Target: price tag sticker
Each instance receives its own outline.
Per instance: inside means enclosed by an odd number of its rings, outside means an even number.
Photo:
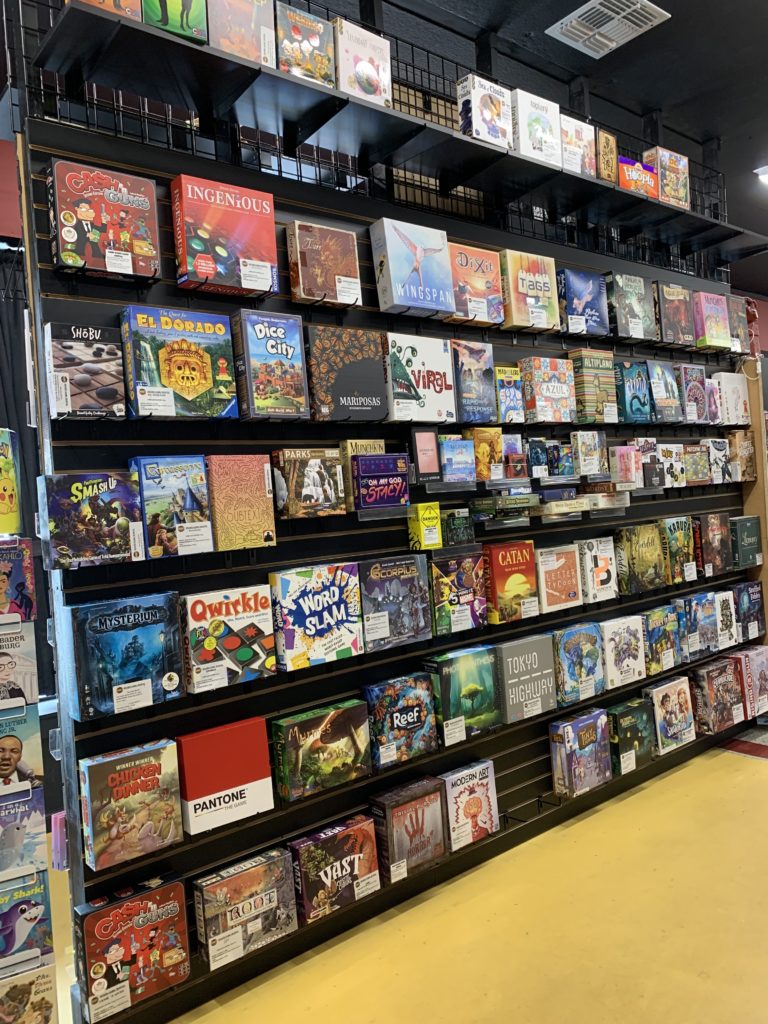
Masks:
[[[539,615],[539,603],[537,597],[532,597],[530,598],[523,598],[521,601],[521,618],[524,619],[537,616]]]
[[[758,637],[758,626],[757,622],[750,622],[748,625],[748,639],[752,640]]]
[[[379,761],[381,766],[385,766],[394,763],[396,760],[396,744],[394,740],[379,747]]]
[[[243,287],[255,291],[271,291],[273,283],[272,267],[269,262],[249,259],[239,259],[241,283]]]
[[[494,481],[504,480],[504,467],[503,463],[492,463],[490,466],[490,479]]]
[[[446,747],[466,741],[466,730],[465,717],[461,716],[451,720],[448,720],[443,723],[444,743]]]
[[[243,957],[244,953],[243,931],[239,926],[224,931],[210,940],[208,944],[208,950],[211,969],[223,966]]]
[[[613,402],[606,402],[603,407],[603,423],[618,423],[618,410],[617,403]]]
[[[643,323],[641,318],[633,317],[628,317],[629,335],[631,339],[643,339]]]
[[[530,306],[529,310],[530,326],[535,327],[539,327],[544,329],[548,329],[547,308],[540,306]]]
[[[690,656],[692,656],[699,653],[700,649],[700,641],[698,632],[688,634],[688,651]]]
[[[113,687],[113,700],[115,713],[121,713],[151,706],[153,702],[152,687],[152,678],[146,678],[117,685]]]
[[[138,411],[140,416],[151,415],[166,417],[176,417],[175,394],[171,388],[162,386],[149,386],[142,384],[138,384],[136,390]]]
[[[394,883],[404,879],[407,877],[407,861],[405,859],[394,862],[390,865],[390,882]]]
[[[389,612],[385,611],[380,612],[373,612],[364,616],[364,625],[365,635],[368,641],[383,640],[390,638]]]
[[[568,314],[568,334],[586,334],[586,318],[582,315],[576,315]]]
[[[704,571],[705,577],[709,578],[713,576],[713,567],[712,563],[706,563],[704,567]]]
[[[695,582],[697,578],[697,571],[695,562],[688,562],[684,564],[684,578],[685,582]]]
[[[662,651],[662,670],[665,671],[674,668],[674,651],[670,649]]]
[[[355,880],[354,887],[355,899],[358,900],[370,895],[377,891],[381,888],[380,878],[378,870]]]
[[[595,696],[595,685],[594,680],[590,681],[579,683],[579,692],[581,701],[591,699]]]
[[[745,717],[744,708],[743,704],[740,703],[732,707],[732,712],[734,724],[737,724],[743,722]]]
[[[105,262],[106,270],[111,273],[133,275],[133,268],[132,255],[129,251],[111,250],[107,250],[105,254]]]
[[[346,304],[351,304],[362,305],[361,283],[358,278],[336,275],[336,297],[338,302]]]
[[[737,643],[742,643],[743,639],[743,629],[741,623],[737,621],[736,626],[736,631]]]
[[[621,775],[628,774],[636,769],[636,751],[632,749],[621,754],[620,763]]]
[[[467,300],[467,309],[469,318],[474,318],[479,321],[486,322],[489,320],[488,311],[488,302],[484,299],[474,298],[470,296]]]
[[[537,479],[546,477],[548,475],[548,471],[546,466],[538,465],[532,466],[532,476]]]
[[[686,422],[697,422],[698,416],[697,406],[695,402],[686,402]]]
[[[537,697],[523,702],[523,718],[526,719],[542,714],[542,702],[541,697]]]
[[[763,563],[763,556],[762,552],[760,552],[755,555],[755,565],[760,567]]]

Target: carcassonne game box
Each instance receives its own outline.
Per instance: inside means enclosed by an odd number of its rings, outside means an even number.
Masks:
[[[373,767],[378,771],[392,764],[405,762],[438,750],[438,741],[433,686],[431,676],[423,671],[391,679],[364,687],[363,692],[368,708]]]
[[[301,316],[240,309],[231,319],[233,349],[237,382],[237,392],[241,419],[279,418],[306,419],[310,413]]]
[[[149,559],[179,556],[214,550],[207,476],[204,456],[177,456],[140,457],[133,459],[130,465],[131,470],[138,474],[141,497],[146,549]]]

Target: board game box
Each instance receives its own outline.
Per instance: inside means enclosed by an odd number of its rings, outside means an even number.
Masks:
[[[543,614],[582,605],[582,590],[579,567],[579,550],[577,544],[567,544],[555,547],[536,550],[536,561],[540,607]]]
[[[145,1000],[186,981],[190,968],[190,953],[183,882],[167,874],[124,889],[113,896],[93,900],[74,909],[75,964],[84,1019],[92,1024],[129,1010]]]
[[[559,312],[555,262],[553,258],[510,250],[501,250],[500,255],[502,293],[505,317],[503,324],[505,328],[530,329],[536,331],[553,331],[559,328]]]
[[[390,421],[456,422],[453,366],[450,341],[442,339],[427,338],[420,336],[388,333],[385,347],[385,368],[389,405],[389,417]]]
[[[440,230],[385,218],[370,224],[370,236],[380,310],[387,312],[407,312],[416,316],[437,313],[451,314],[455,313],[451,265],[446,232]]]
[[[494,645],[497,675],[504,699],[503,719],[506,725],[552,711],[557,705],[552,634],[546,633]]]
[[[452,275],[453,293],[456,316],[448,318],[460,321],[467,320],[478,326],[501,324],[504,318],[499,254],[494,251],[477,248],[449,241],[448,246]]]
[[[0,616],[11,615],[18,615],[22,622],[34,621],[37,616],[37,611],[32,540],[19,537],[0,537]]]
[[[576,401],[573,364],[571,360],[536,356],[524,358],[518,363],[522,379],[526,422],[535,423],[559,422],[568,423],[576,422]]]
[[[476,479],[486,481],[504,479],[504,467],[502,450],[503,438],[501,427],[493,426],[478,426],[463,429],[462,433],[464,441],[472,441],[474,451],[475,471]]]
[[[381,421],[387,417],[388,402],[384,363],[385,334],[337,326],[322,325],[308,327],[308,363],[314,420],[361,421]]]
[[[768,647],[762,646],[754,646],[745,648],[730,655],[729,659],[736,665],[740,678],[747,718],[751,719],[768,711]]]
[[[409,547],[411,551],[421,551],[439,548],[443,547],[441,515],[439,502],[421,502],[408,506],[408,523]]]
[[[21,502],[21,470],[19,440],[16,431],[6,428],[0,428],[0,536],[18,534],[22,533]]]
[[[756,480],[756,468],[754,434],[752,430],[734,430],[727,433],[728,457],[728,464],[723,468],[724,476],[727,472],[731,475],[727,478],[740,482],[747,482]]]
[[[56,969],[54,965],[29,969],[6,977],[0,981],[0,1006],[12,1024],[58,1024],[56,984]]]
[[[510,99],[512,122],[512,132],[510,142],[510,150],[519,156],[560,169],[562,164],[560,125],[560,110],[558,104],[518,88],[512,91]]]
[[[663,474],[663,486],[669,488],[679,488],[687,486],[685,455],[685,445],[676,443],[659,443],[657,447],[658,461]]]
[[[471,438],[464,439],[458,435],[440,435],[439,440],[439,454],[442,480],[448,483],[461,483],[474,485],[477,479],[474,442]]]
[[[468,508],[459,508],[457,509],[441,509],[440,513],[443,542],[445,547],[459,547],[469,544],[475,544],[474,524]]]
[[[128,173],[89,166],[56,158],[51,164],[47,176],[51,247],[53,266],[68,269],[78,269],[104,274],[151,277],[160,271],[159,248],[159,232],[155,185],[153,180]]]
[[[452,852],[488,837],[500,829],[500,821],[497,803],[493,760],[481,760],[438,776],[444,782],[447,823],[447,838]]]
[[[563,170],[588,177],[596,178],[596,168],[595,129],[593,125],[586,122],[561,113],[560,120],[562,159]]]
[[[367,706],[364,700],[351,699],[346,701],[274,720],[272,726],[275,767],[275,779],[279,795],[284,801],[292,802],[366,776],[371,774],[371,747]]]
[[[216,551],[259,548],[276,545],[272,476],[269,456],[254,454],[242,455],[209,455],[206,460],[214,543]]]
[[[465,545],[457,552],[433,553],[430,562],[430,575],[432,604],[433,632],[435,636],[451,635],[466,630],[485,626],[487,619],[487,603],[484,579],[482,546],[478,545]]]
[[[694,582],[696,578],[696,570],[695,553],[691,518],[687,516],[676,516],[659,520],[667,567],[667,584],[677,584],[685,582]]]
[[[504,149],[509,147],[512,135],[511,94],[509,89],[496,83],[488,81],[475,74],[470,74],[458,80],[456,84],[459,130],[463,134]]]
[[[648,765],[652,761],[654,746],[654,726],[653,707],[651,701],[644,697],[637,697],[607,709],[612,772],[614,776],[621,776]]]
[[[295,220],[286,225],[286,236],[292,301],[343,306],[362,305],[362,297],[357,249],[356,232]]]
[[[129,305],[122,310],[121,320],[125,362],[127,410],[130,418],[150,416],[165,418],[187,417],[236,419],[238,415],[233,355],[229,318],[221,315]]]
[[[618,151],[617,136],[598,126],[596,132],[597,179],[616,185],[618,181]]]
[[[659,281],[653,283],[654,301],[661,342],[665,345],[691,348],[695,346],[695,332],[692,301],[692,292],[680,285]]]
[[[418,484],[434,483],[442,480],[442,475],[440,467],[439,436],[438,428],[430,426],[419,426],[411,428],[411,463],[413,468],[414,482]]]
[[[750,425],[750,417],[749,398],[747,386],[747,379],[744,373],[719,372],[712,375],[712,380],[717,384],[720,401],[722,422],[727,425]]]
[[[750,354],[750,334],[746,300],[743,296],[727,295],[726,298],[728,309],[732,351],[746,354]]]
[[[604,537],[578,541],[580,579],[581,579],[583,600],[586,605],[616,598],[618,594],[617,571],[613,537]]]
[[[392,764],[406,762],[437,750],[438,742],[434,695],[431,677],[426,673],[415,673],[363,687],[363,695],[367,703],[371,741],[373,767],[376,772]]]
[[[47,870],[28,873],[0,882],[0,913],[5,925],[4,945],[0,953],[0,974],[4,977],[13,972],[52,964],[54,958],[53,933],[48,875]],[[39,1019],[34,1013],[30,1020]]]
[[[704,569],[704,573],[706,577],[721,575],[733,569],[733,557],[729,517],[727,513],[710,513],[699,517],[701,536],[702,557]]]
[[[454,339],[450,342],[453,358],[456,417],[458,423],[494,423],[497,417],[493,355],[493,348],[490,343]]]
[[[227,4],[212,2],[207,8],[209,45],[226,53],[241,57],[254,63],[261,63],[272,68],[276,67],[274,7],[270,0],[228,0]]]
[[[759,581],[749,581],[734,584],[732,588],[737,625],[737,633],[741,641],[754,640],[765,632],[766,625],[763,599],[762,586]]]
[[[145,24],[165,30],[199,43],[206,43],[208,39],[207,30],[207,4],[202,0],[191,0],[180,7],[178,14],[178,23],[175,15],[169,19],[168,4],[162,0],[142,0],[142,18]]]
[[[437,778],[424,777],[372,798],[371,807],[377,840],[379,867],[385,883],[392,884],[433,865],[443,858],[448,851],[445,829],[445,797],[443,782]]]
[[[731,481],[731,467],[727,440],[723,438],[702,438],[702,445],[707,453],[710,470],[710,480],[712,484],[720,484]]]
[[[645,677],[645,649],[643,633],[643,621],[641,615],[630,615],[601,622],[600,627],[602,636],[606,690],[629,684]]]
[[[677,610],[673,603],[655,608],[643,613],[643,635],[646,663],[646,675],[651,676],[672,669],[682,663],[682,651]]]
[[[605,709],[595,709],[584,714],[551,723],[549,731],[554,794],[571,799],[607,783],[612,778],[608,718]]]
[[[685,444],[683,448],[683,458],[686,486],[709,486],[712,482],[712,476],[710,467],[708,446],[701,444]]]
[[[231,322],[240,419],[278,418],[306,419],[310,414],[301,317],[285,314],[239,310],[233,316]]]
[[[387,649],[430,639],[432,635],[427,563],[426,556],[421,553],[361,561],[359,567],[365,652]]]
[[[640,194],[648,198],[659,199],[659,178],[658,173],[654,166],[648,163],[635,160],[619,153],[618,160],[618,185],[622,189]]]
[[[519,366],[504,366],[496,365],[495,368],[498,423],[523,423],[525,419],[521,376]]]
[[[213,971],[296,931],[298,926],[291,855],[286,849],[276,848],[239,862],[193,881],[193,889],[198,945],[207,967]]]
[[[502,722],[503,699],[496,671],[495,651],[491,645],[479,645],[435,655],[425,661],[425,670],[431,674],[435,699],[435,710],[444,746],[449,746],[480,735]]]
[[[690,209],[691,201],[689,175],[689,157],[671,151],[660,146],[647,149],[643,154],[643,163],[655,167],[658,178],[658,197],[661,202],[684,209]]]
[[[560,328],[563,333],[601,337],[609,334],[609,324],[606,283],[604,275],[589,271],[558,267],[556,276],[560,316]]]
[[[79,760],[82,823],[84,835],[84,857],[87,865],[94,871],[104,870],[128,861],[169,848],[183,840],[176,741],[165,739]]]
[[[592,698],[603,693],[606,689],[601,628],[598,623],[581,623],[553,631],[557,706],[564,707]]]
[[[346,514],[346,508],[343,473],[339,448],[283,448],[272,451],[272,462],[274,478],[275,503],[279,517],[285,519],[321,517]]]
[[[76,324],[46,323],[44,329],[49,410],[52,419],[70,416],[79,418],[102,417],[120,418],[125,416],[124,371],[121,336],[118,328],[103,328]]]
[[[332,88],[336,85],[336,69],[333,25],[328,21],[278,1],[275,6],[277,55],[278,67],[280,71]]]
[[[692,295],[692,300],[695,340],[696,349],[731,351],[731,335],[726,296],[718,294],[694,291]]]
[[[656,341],[658,333],[655,314],[652,282],[641,276],[619,273],[607,273],[606,278],[611,333],[618,337],[652,341]]]
[[[619,421],[625,423],[647,423],[653,420],[648,369],[645,361],[614,361],[614,371]]]
[[[344,496],[346,511],[351,512],[355,510],[352,477],[352,458],[357,455],[385,455],[385,443],[383,439],[342,439],[340,443],[340,456],[342,464],[342,476],[344,487]]]
[[[723,422],[720,395],[720,391],[717,382],[708,377],[705,383],[705,388],[707,400],[707,410],[708,422],[711,424],[720,424]]]
[[[270,574],[269,580],[272,592],[277,660],[279,671],[292,671],[352,657],[363,652],[363,640],[358,563],[343,563],[282,570]]]
[[[618,415],[615,377],[613,366],[613,352],[588,348],[568,351],[568,355],[573,364],[577,417],[577,423],[610,423],[617,422]]]
[[[685,421],[691,423],[707,423],[706,376],[704,366],[684,363],[675,365],[674,370]]]
[[[702,592],[685,598],[685,610],[689,659],[718,652],[718,633],[716,609],[716,597],[714,592]]]
[[[671,423],[682,422],[685,416],[674,368],[672,364],[653,360],[647,360],[647,365],[654,411],[654,419],[658,422]],[[694,395],[693,401],[697,401]]]
[[[78,691],[71,711],[80,722],[165,703],[185,695],[180,644],[178,593],[161,593],[93,603],[72,607],[71,614]]]
[[[718,635],[717,642],[718,650],[722,651],[739,643],[738,626],[735,609],[733,592],[728,590],[715,593],[716,618]]]
[[[409,471],[409,461],[407,452],[378,455],[352,455],[352,476],[354,507],[360,511],[375,509],[400,508],[410,504]]]
[[[495,625],[521,620],[539,614],[539,609],[534,551],[534,544],[531,539],[484,545],[483,551],[488,623]]]
[[[178,456],[137,457],[132,460],[129,469],[138,475],[146,550],[148,559],[187,555],[214,550],[205,457],[197,455]]]
[[[731,516],[729,522],[730,526],[734,568],[741,569],[754,566],[762,563],[762,553],[759,516]]]
[[[573,451],[574,463],[574,471],[576,475],[592,477],[609,477],[609,461],[607,441],[605,431],[572,431],[570,436]]]
[[[342,92],[389,108],[392,104],[390,40],[344,19],[336,18],[333,22],[335,47],[337,88]]]
[[[655,727],[655,752],[659,755],[663,755],[695,740],[695,729],[689,682],[686,676],[679,676],[665,682],[644,689],[643,694],[651,699],[653,704]]]

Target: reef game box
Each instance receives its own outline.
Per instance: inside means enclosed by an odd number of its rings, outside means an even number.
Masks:
[[[426,673],[416,673],[363,687],[363,694],[367,703],[371,738],[372,756],[374,770],[378,771],[392,764],[405,762],[438,750],[438,743],[433,686],[430,676]]]

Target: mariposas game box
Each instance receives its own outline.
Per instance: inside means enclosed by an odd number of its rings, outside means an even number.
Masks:
[[[479,841],[498,831],[500,827],[499,813],[497,803],[493,761],[484,759],[440,776],[445,786],[445,794],[449,844],[452,852]]]
[[[425,315],[433,313],[451,314],[455,312],[451,269],[447,237],[444,231],[384,218],[373,223],[370,228],[371,246],[380,307],[385,312],[408,312],[414,315]]]
[[[240,309],[231,319],[233,349],[237,379],[237,392],[241,419],[279,418],[306,419],[310,414],[301,317],[292,315]]]
[[[386,649],[429,639],[432,634],[427,563],[425,554],[412,554],[359,562],[359,570],[365,644],[365,652]]]
[[[243,455],[209,455],[206,460],[212,518],[214,545],[217,551],[259,548],[276,544],[273,496],[272,472],[269,455],[247,454]]]
[[[505,700],[504,723],[511,724],[552,710],[557,706],[552,634],[548,633],[505,642],[495,646],[498,677]]]
[[[388,333],[385,348],[385,369],[389,402],[389,419],[393,421],[408,421],[442,423],[456,421],[453,363],[450,341],[419,336]]]
[[[434,695],[431,677],[426,673],[414,673],[413,675],[400,677],[364,687],[363,692],[368,708],[373,767],[377,771],[399,762],[405,762],[438,750],[438,742]]]
[[[177,456],[139,457],[132,460],[130,467],[138,476],[141,496],[145,541],[148,559],[181,556],[214,550],[206,469],[204,456]]]
[[[309,369],[314,420],[355,421],[380,421],[386,419],[388,406],[384,362],[385,334],[337,326],[322,325],[308,327],[309,355]]]

